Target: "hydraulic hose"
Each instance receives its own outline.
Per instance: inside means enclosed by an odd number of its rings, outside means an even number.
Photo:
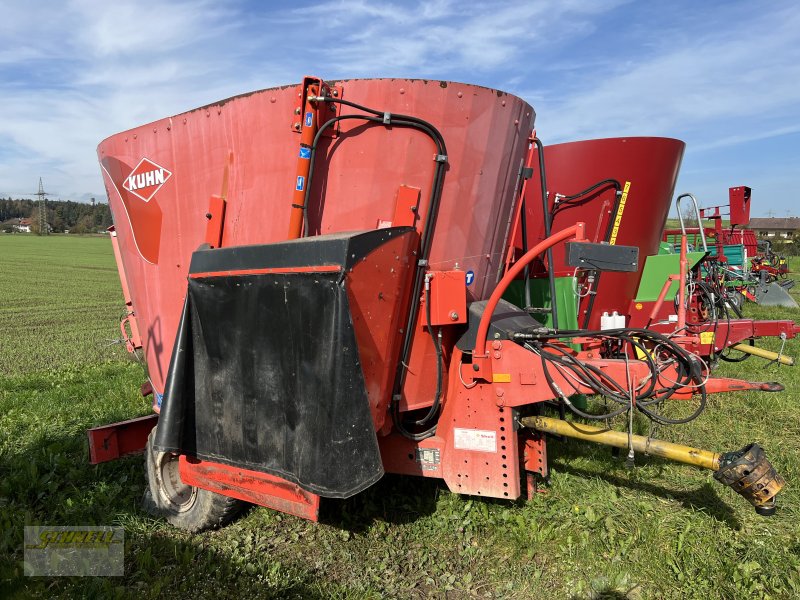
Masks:
[[[604,241],[609,242],[612,234],[615,220],[620,207],[622,187],[618,181],[611,179],[605,181],[616,182],[616,187],[615,202],[607,228],[604,239]],[[589,298],[584,320],[583,327],[588,328],[594,305],[596,294],[592,294]],[[595,289],[598,289],[602,273],[600,270],[595,277]],[[605,182],[599,182],[598,186],[604,183]]]
[[[446,168],[447,150],[443,137],[436,127],[427,121],[412,116],[375,110],[354,102],[328,96],[319,96],[312,100],[334,103],[351,107],[366,113],[368,115],[345,115],[334,117],[323,124],[317,132],[311,150],[311,161],[306,192],[305,206],[308,206],[308,196],[310,192],[316,151],[322,132],[338,121],[349,119],[359,119],[380,125],[408,127],[422,131],[430,137],[436,146],[437,153],[435,157],[436,165],[425,220],[425,227],[421,237],[419,258],[416,269],[408,315],[404,332],[403,343],[393,386],[391,414],[396,427],[403,435],[412,439],[423,439],[435,434],[435,426],[421,433],[410,432],[404,427],[399,414],[399,401],[406,374],[406,366],[410,357],[414,331],[419,309],[419,302],[429,258],[441,197],[441,190]],[[437,411],[441,389],[434,400]],[[428,413],[432,419],[436,411],[432,411]],[[427,417],[421,420],[426,423],[430,420]]]
[[[583,363],[561,344],[555,344],[548,340],[579,335],[583,337],[595,337],[608,342],[629,344],[648,365],[651,374],[647,381],[633,396],[633,405],[650,419],[660,424],[669,425],[686,423],[697,418],[706,408],[707,394],[702,381],[702,377],[693,355],[664,336],[648,330],[636,329],[621,329],[601,331],[563,331],[556,334],[518,333],[513,336],[516,341],[524,341],[527,348],[541,357],[545,379],[556,397],[561,399],[570,411],[584,418],[595,420],[609,419],[626,412],[631,405],[631,392],[627,387],[611,379],[600,369],[588,363]],[[551,366],[566,378],[574,379],[597,394],[621,405],[608,413],[598,415],[585,412],[570,402],[568,396],[556,383],[552,375]],[[653,407],[668,399],[683,387],[696,387],[700,396],[698,407],[689,416],[678,418],[666,417],[655,411]],[[662,371],[656,363],[656,356],[666,357],[662,362],[675,365],[676,379],[667,387],[656,388]]]
[[[443,358],[443,354],[441,340],[441,327],[438,334],[434,334],[431,317],[431,298],[429,281],[425,283],[425,310],[426,322],[435,350],[437,358],[437,380],[434,401],[430,408],[428,413],[420,420],[414,421],[414,425],[420,426],[424,426],[430,423],[437,415],[440,403],[443,381],[443,370],[442,366]]]
[[[622,191],[622,186],[618,180],[611,178],[600,181],[574,195],[568,196],[559,196],[553,208],[551,215],[551,217],[566,204],[569,204],[594,191],[603,187],[611,185],[616,189],[618,193]]]
[[[548,203],[548,195],[546,179],[546,173],[544,153],[544,148],[541,140],[535,136],[533,141],[537,148],[539,166],[545,238],[549,238],[551,234],[551,220],[550,209]],[[558,330],[558,315],[555,280],[552,247],[548,247],[546,251],[548,283],[549,287],[552,321],[552,328]],[[529,284],[528,279],[525,279],[525,288],[527,291]]]

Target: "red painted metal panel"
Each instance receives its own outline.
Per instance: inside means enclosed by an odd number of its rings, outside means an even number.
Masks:
[[[225,210],[225,200],[219,196],[211,196],[209,203],[209,208],[206,217],[208,220],[206,230],[205,241],[212,248],[219,248],[221,244]]]
[[[445,440],[443,464],[443,477],[449,488],[458,493],[499,498],[516,499],[521,495],[521,467],[519,457],[519,440],[513,420],[512,410],[504,406],[490,385],[479,385],[471,389],[467,389],[459,383],[452,386],[436,432]]]
[[[391,473],[436,478],[442,478],[442,465],[444,440],[439,436],[434,436],[418,442],[410,440],[397,433],[379,438],[382,459],[385,471]]]
[[[158,415],[155,414],[97,427],[87,430],[89,443],[90,463],[96,464],[113,460],[124,456],[143,452],[146,446],[148,436],[158,420]]]
[[[662,231],[667,218],[685,144],[677,139],[646,137],[630,137],[593,140],[551,145],[544,148],[547,181],[551,209],[555,194],[573,195],[604,179],[614,178],[624,186],[627,181],[630,185],[624,208],[616,215],[612,214],[616,201],[614,187],[606,186],[587,196],[584,201],[566,205],[557,211],[552,224],[552,233],[558,232],[577,222],[586,222],[586,238],[592,242],[604,242],[611,222],[617,217],[620,221],[615,243],[640,247],[639,269],[632,273],[603,273],[599,282],[588,329],[599,329],[602,311],[625,313],[638,288],[646,256],[657,254]],[[526,186],[525,193],[529,248],[544,239],[543,210],[538,170]],[[572,275],[575,269],[566,264],[564,246],[553,249],[556,275]],[[591,296],[580,302],[579,324],[584,325],[584,318]]]
[[[415,329],[416,333],[413,344],[400,404],[400,411],[414,410],[431,406],[435,395],[437,374],[436,369],[437,354],[427,327],[424,308],[419,312]],[[453,328],[442,328],[442,344],[444,351],[443,367],[447,373],[450,362],[450,350],[454,345],[461,332]],[[444,393],[445,398],[448,392],[446,389]]]
[[[744,186],[729,187],[729,190],[730,224],[734,226],[743,225],[747,225],[750,220],[750,208],[751,188]]]
[[[119,239],[121,256],[129,281],[151,379],[157,391],[162,392],[185,293],[190,254],[205,240],[207,204],[203,201],[225,188],[226,210],[222,240],[223,247],[284,241],[296,184],[298,138],[290,124],[298,101],[296,85],[245,94],[118,134],[103,141],[98,150]],[[336,83],[348,99],[383,111],[413,115],[429,121],[440,130],[448,146],[448,166],[429,264],[436,270],[451,270],[457,262],[462,270],[475,272],[475,283],[468,288],[469,300],[486,298],[499,276],[515,198],[514,188],[533,122],[533,109],[521,99],[496,90],[457,83],[417,80],[345,80]],[[339,137],[322,139],[307,211],[311,234],[375,228],[377,222],[393,220],[399,185],[421,189],[419,215],[426,215],[435,163],[433,142],[421,132],[401,127],[365,126],[360,120],[342,121]],[[124,183],[143,158],[163,170],[164,182],[146,201],[132,194]],[[423,347],[427,333],[419,327],[409,367],[422,374],[428,360]],[[358,111],[343,105],[341,114],[354,114]]]
[[[402,334],[414,268],[414,253],[418,246],[418,236],[415,231],[411,230],[382,245],[351,268],[347,274],[347,292],[356,340],[370,408],[376,432],[392,424],[387,421],[387,412],[402,341]]]
[[[458,324],[467,322],[466,292],[466,272],[459,270],[455,271],[430,271],[431,324],[435,326],[442,326]]]
[[[394,216],[392,220],[392,226],[414,226],[417,222],[419,213],[420,189],[404,185],[401,185],[398,189]]]
[[[268,474],[181,456],[179,460],[180,477],[184,483],[245,501],[265,506],[314,521],[318,521],[320,497],[299,487],[298,485]]]
[[[543,477],[547,477],[549,472],[548,469],[546,449],[546,443],[544,434],[537,432],[527,434],[523,438],[524,443],[522,459],[525,471],[532,473],[536,473]]]

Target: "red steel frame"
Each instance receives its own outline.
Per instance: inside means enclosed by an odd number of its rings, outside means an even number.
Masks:
[[[314,521],[318,521],[319,513],[320,496],[304,490],[297,485],[277,477],[268,474],[182,456],[179,459],[179,471],[181,479],[184,483],[241,500],[268,507]]]
[[[97,464],[130,455],[140,453],[144,450],[149,435],[152,429],[157,424],[158,414],[153,414],[133,419],[93,428],[87,431],[89,442],[90,464]]]

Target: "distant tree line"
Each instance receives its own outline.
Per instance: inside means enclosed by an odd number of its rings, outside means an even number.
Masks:
[[[102,203],[91,204],[71,201],[53,200],[47,200],[47,221],[50,225],[53,232],[59,233],[68,230],[72,233],[92,233],[104,230],[112,224],[111,213],[108,204]],[[28,199],[0,198],[0,223],[5,223],[11,219],[22,218],[30,218],[34,225],[38,224],[38,214],[37,201]]]

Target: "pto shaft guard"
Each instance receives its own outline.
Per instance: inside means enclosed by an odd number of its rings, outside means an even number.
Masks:
[[[764,450],[756,443],[752,443],[738,451],[723,454],[720,459],[720,468],[712,474],[716,480],[730,487],[752,504],[759,515],[766,516],[774,515],[776,508],[776,495],[785,486],[785,482],[767,459]]]

